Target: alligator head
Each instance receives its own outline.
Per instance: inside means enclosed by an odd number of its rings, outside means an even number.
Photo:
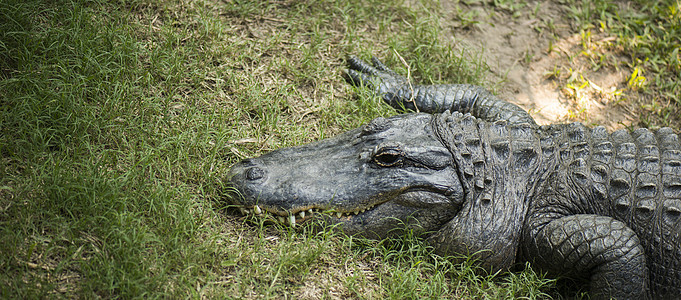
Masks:
[[[409,224],[420,233],[435,231],[455,216],[464,199],[464,192],[450,152],[439,139],[434,130],[434,116],[427,114],[406,114],[387,118],[378,118],[363,126],[331,138],[305,145],[277,150],[256,158],[247,159],[236,164],[230,171],[230,185],[236,190],[231,200],[245,213],[272,217],[292,226],[313,218],[322,218],[331,223],[340,225],[344,232],[374,238],[383,238]]]

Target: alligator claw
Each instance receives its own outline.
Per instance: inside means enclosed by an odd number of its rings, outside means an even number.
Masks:
[[[344,71],[343,76],[347,82],[355,86],[366,86],[371,89],[375,89],[374,83],[372,83],[372,77],[360,72],[353,69],[349,69]]]
[[[355,56],[349,56],[347,61],[348,63],[349,69],[345,70],[344,77],[350,84],[357,86],[366,86],[374,90],[379,94],[385,94],[399,88],[409,81],[406,78],[399,75],[384,64],[376,57],[372,57],[373,66],[370,64]]]
[[[353,55],[351,55],[348,59],[348,63],[350,67],[351,68],[360,72],[375,76],[379,75],[380,71],[364,61]]]
[[[399,77],[399,75],[380,61],[377,57],[373,56],[372,57],[372,62],[376,69],[377,69],[390,75],[394,77]]]

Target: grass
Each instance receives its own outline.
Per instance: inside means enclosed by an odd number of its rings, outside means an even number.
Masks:
[[[75,1],[3,0],[0,4],[0,237],[0,298],[449,298],[544,298],[555,294],[555,283],[528,269],[500,276],[481,275],[471,260],[437,256],[418,239],[408,235],[397,240],[369,241],[344,237],[334,232],[293,231],[268,224],[246,221],[225,210],[223,178],[234,162],[274,149],[320,139],[357,126],[373,118],[396,113],[365,92],[349,88],[339,76],[346,54],[377,55],[404,74],[399,56],[406,58],[418,83],[449,82],[485,84],[486,65],[475,55],[443,42],[437,3],[422,1],[411,7],[402,1],[199,1],[165,0]]]
[[[675,0],[653,1],[621,1],[617,2],[600,0],[580,1],[562,1],[567,7],[577,29],[581,31],[583,50],[578,56],[585,57],[591,61],[591,69],[597,71],[602,68],[624,68],[631,74],[627,82],[627,86],[617,91],[617,97],[622,96],[634,104],[641,115],[641,126],[656,128],[663,126],[668,126],[679,130],[681,121],[681,101],[678,96],[681,91],[681,62],[679,54],[681,43],[678,37],[681,33],[681,2]],[[600,43],[592,40],[592,33],[607,36]],[[618,55],[627,59],[612,59]]]

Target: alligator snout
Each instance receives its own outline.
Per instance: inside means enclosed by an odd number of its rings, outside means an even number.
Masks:
[[[255,162],[251,159],[247,159],[238,163],[232,167],[227,177],[233,182],[245,182],[254,183],[266,178],[267,174],[265,167]]]
[[[252,167],[247,169],[246,169],[245,173],[246,177],[247,180],[252,181],[258,180],[263,178],[264,176],[265,178],[265,171],[262,169],[258,167]]]
[[[262,188],[268,177],[267,167],[251,159],[246,159],[234,165],[229,171],[227,176],[228,184],[231,189],[230,196],[234,201],[239,202],[246,199],[243,197],[250,197],[243,193],[249,194]]]

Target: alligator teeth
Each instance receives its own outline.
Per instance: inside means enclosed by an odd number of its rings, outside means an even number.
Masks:
[[[302,220],[316,213],[329,213],[333,216],[335,215],[338,219],[355,215],[363,213],[373,208],[373,206],[358,210],[349,212],[332,212],[319,208],[312,208],[294,213],[289,212],[288,216],[279,216],[262,209],[258,204],[251,207],[238,207],[238,208],[242,215],[255,215],[268,218],[271,220],[278,221],[279,223],[295,227],[297,218]]]

